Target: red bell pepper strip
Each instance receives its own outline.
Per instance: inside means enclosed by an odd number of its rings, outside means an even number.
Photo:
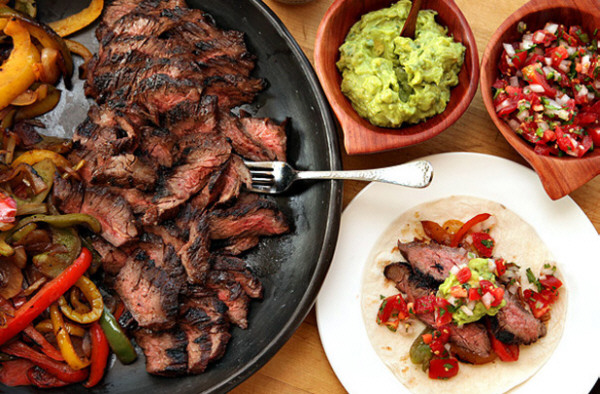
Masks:
[[[39,345],[43,353],[49,357],[57,361],[65,361],[60,351],[53,346],[42,334],[33,327],[33,325],[29,325],[24,330],[25,334],[31,338],[35,343]]]
[[[42,351],[48,356],[53,359],[59,361],[64,361],[62,354],[47,341],[43,334],[37,331],[33,326],[34,325],[30,325],[25,328],[24,332],[28,336],[36,343],[40,346]],[[7,300],[0,296],[0,311],[4,312],[10,316],[15,316],[15,309],[11,303]]]
[[[96,385],[102,378],[106,368],[109,351],[109,345],[106,337],[98,322],[94,322],[90,328],[90,332],[92,343],[92,349],[90,375],[88,380],[84,385],[85,387],[90,388]]]
[[[15,316],[7,321],[6,325],[0,328],[0,345],[2,345],[22,331],[37,317],[70,288],[74,285],[81,276],[86,272],[90,265],[92,258],[90,251],[83,247],[78,258],[57,277],[47,283],[28,301],[15,312]]]
[[[456,232],[450,245],[452,247],[456,247],[469,230],[475,225],[484,221],[488,219],[491,215],[487,213],[483,213],[475,216],[469,220]]]
[[[61,380],[65,382],[72,383],[80,382],[86,379],[88,375],[88,369],[76,370],[71,369],[67,364],[55,361],[43,354],[37,352],[20,341],[14,341],[3,347],[2,351],[8,354],[30,360],[34,364]]]
[[[59,379],[54,376],[43,369],[39,367],[35,366],[27,371],[27,376],[30,382],[34,385],[41,388],[52,388],[63,387],[70,384]]]
[[[0,383],[10,387],[21,386],[26,386],[32,384],[27,375],[27,372],[35,366],[31,361],[23,359],[15,359],[17,360],[5,361],[0,364]]]

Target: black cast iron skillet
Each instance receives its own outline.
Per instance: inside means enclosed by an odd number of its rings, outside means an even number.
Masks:
[[[264,300],[251,303],[248,330],[234,329],[225,357],[210,366],[204,374],[179,378],[161,378],[146,374],[143,354],[133,365],[124,366],[114,359],[103,381],[91,391],[99,393],[181,393],[224,392],[233,388],[267,362],[291,336],[311,308],[329,266],[337,238],[341,207],[341,182],[322,182],[298,186],[288,194],[277,198],[280,207],[293,222],[293,233],[277,238],[264,239],[248,256],[247,260],[262,280],[265,288]],[[310,65],[291,35],[273,13],[259,0],[188,0],[189,6],[204,10],[212,15],[220,27],[245,31],[248,49],[257,56],[257,67],[253,74],[268,80],[268,87],[247,110],[259,116],[268,116],[280,121],[289,118],[288,133],[288,147],[289,161],[300,169],[341,169],[335,127],[328,105]],[[83,94],[82,83],[75,76],[73,90],[64,92],[60,107],[42,119],[47,124],[47,134],[72,135],[73,130],[85,117],[89,103]],[[73,0],[39,0],[38,5],[42,21],[51,21],[76,12],[86,6],[89,1]],[[90,391],[78,384],[54,390],[37,390],[31,387],[9,389],[12,392],[48,392],[77,393]],[[98,50],[93,26],[72,38],[85,44],[93,51]],[[0,391],[6,391],[6,387],[0,387]]]

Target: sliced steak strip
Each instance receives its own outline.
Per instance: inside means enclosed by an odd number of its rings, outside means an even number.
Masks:
[[[398,249],[412,267],[424,275],[430,276],[434,280],[440,283],[444,281],[449,275],[452,267],[463,264],[468,264],[467,250],[460,248],[454,248],[439,244],[434,241],[427,243],[417,241],[407,243],[398,243]]]
[[[478,322],[466,324],[460,327],[453,324],[449,325],[450,331],[450,335],[449,342],[460,359],[464,361],[476,364],[480,364],[488,362],[495,358],[488,335],[486,328],[483,324]],[[414,271],[411,266],[405,263],[392,263],[384,268],[384,274],[386,278],[396,283],[396,288],[406,295],[408,301],[413,302],[418,298],[436,293],[437,289],[437,285],[433,285],[431,279],[424,276],[417,271]],[[435,321],[434,312],[416,315],[417,318],[429,326],[435,328]]]
[[[139,329],[134,332],[134,336],[138,345],[142,348],[146,359],[146,368],[147,372],[155,375],[166,376],[178,376],[187,373],[188,359],[187,349],[188,341],[185,332],[178,328],[166,331],[154,331],[146,329]]]
[[[91,240],[93,248],[100,254],[104,271],[112,275],[116,275],[127,262],[127,256],[124,252],[108,243],[103,238],[94,235]]]
[[[105,184],[129,188],[134,187],[143,190],[153,189],[157,178],[156,169],[151,164],[140,158],[131,154],[124,154],[108,158],[101,166],[97,166],[92,172],[91,184]]]
[[[66,180],[59,176],[55,176],[53,191],[53,203],[62,211],[68,213],[85,213],[96,217],[102,225],[102,236],[113,245],[117,247],[125,243],[134,239],[138,234],[134,218],[129,205],[122,197],[111,193],[106,188],[90,187],[86,188],[78,182],[70,180]]]
[[[189,228],[189,240],[182,247],[179,251],[182,263],[186,272],[188,281],[192,283],[203,283],[206,275],[210,267],[209,259],[210,255],[209,249],[210,245],[210,241],[208,237],[208,221],[205,216],[201,216],[192,221]]]
[[[172,327],[175,323],[175,318],[178,308],[178,298],[181,288],[181,283],[177,283],[164,270],[146,262],[147,258],[141,251],[134,256],[130,256],[125,266],[121,269],[114,282],[114,287],[127,308],[141,327],[156,329],[163,329]]]
[[[268,118],[242,117],[240,121],[247,134],[251,136],[254,141],[259,141],[270,153],[270,155],[274,155],[277,161],[286,161],[286,147],[287,139],[285,129],[287,121],[279,124]]]
[[[248,267],[244,260],[231,256],[216,254],[211,257],[211,268],[216,271],[225,271],[232,275],[234,280],[238,282],[249,297],[258,299],[262,298],[264,291],[262,284],[256,276]]]
[[[238,201],[230,208],[213,210],[210,214],[210,239],[221,240],[231,238],[239,238],[274,235],[281,234],[289,231],[289,227],[285,218],[273,202],[264,198],[260,198],[254,194],[242,193]]]
[[[192,298],[185,302],[180,311],[179,323],[186,334],[188,339],[187,351],[188,353],[188,372],[193,373],[200,373],[204,371],[209,363],[223,356],[228,342],[230,338],[229,329],[229,321],[226,316],[227,310],[227,306],[215,297],[207,296],[208,297]]]
[[[494,335],[502,342],[510,344],[523,344],[527,345],[535,342],[540,338],[546,335],[547,329],[546,325],[542,322],[534,317],[532,313],[521,304],[517,298],[509,292],[505,291],[504,299],[508,303],[502,308],[501,308],[496,316],[490,318]]]
[[[239,283],[235,279],[233,275],[226,271],[209,271],[205,287],[215,292],[219,300],[226,304],[228,309],[227,314],[232,323],[236,324],[241,328],[246,329],[248,325],[247,316],[248,312],[249,298]]]

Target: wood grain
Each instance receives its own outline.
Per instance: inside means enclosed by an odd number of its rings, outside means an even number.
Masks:
[[[493,114],[492,119],[500,131],[509,142],[537,172],[546,191],[552,199],[558,199],[578,188],[600,173],[600,149],[582,158],[544,156],[536,154],[530,145],[514,132],[510,126],[495,114],[491,87],[499,74],[497,65],[503,50],[502,43],[519,41],[520,35],[517,30],[517,25],[523,21],[527,26],[528,30],[533,31],[543,28],[547,21],[559,21],[567,26],[574,25],[581,25],[585,31],[592,32],[600,25],[600,3],[589,0],[534,0],[524,5],[504,21],[491,38],[483,54],[481,73],[481,89],[485,106]]]
[[[459,85],[452,89],[450,99],[444,112],[416,125],[406,125],[400,128],[385,128],[374,126],[365,119],[359,116],[340,89],[341,77],[335,65],[339,55],[338,47],[343,43],[350,28],[364,13],[390,6],[395,0],[336,0],[326,13],[317,33],[314,56],[315,68],[330,103],[344,131],[343,136],[345,150],[349,154],[361,154],[379,152],[411,145],[425,141],[439,134],[460,117],[469,105],[476,91],[479,77],[479,59],[474,37],[466,19],[454,1],[423,0],[422,9],[435,9],[438,13],[437,21],[448,28],[455,38],[466,47],[464,66],[459,74]]]
[[[313,309],[297,331],[288,342],[265,366],[234,390],[235,394],[258,393],[343,393],[344,389],[335,376],[327,360],[319,338]],[[528,166],[527,162],[509,145],[493,123],[485,108],[480,92],[477,92],[473,101],[463,116],[443,133],[423,143],[402,149],[378,154],[350,156],[342,152],[343,165],[345,169],[362,169],[395,165],[435,153],[463,151],[491,154]],[[318,25],[333,0],[315,0],[308,4],[292,6],[279,3],[273,0],[264,0],[284,22],[299,43],[309,59],[313,60],[314,43]],[[503,21],[526,2],[525,0],[456,0],[471,26],[481,55],[490,38]],[[585,211],[598,232],[600,229],[600,206],[597,202],[600,195],[600,177],[596,177],[569,195]],[[366,184],[348,180],[344,185],[344,205],[345,207]],[[339,329],[343,329],[342,321]]]

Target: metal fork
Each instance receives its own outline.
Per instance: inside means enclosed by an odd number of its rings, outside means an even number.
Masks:
[[[248,161],[244,162],[249,169],[252,177],[251,185],[246,188],[253,192],[271,194],[281,193],[288,189],[294,181],[304,179],[331,179],[354,180],[385,182],[409,187],[422,188],[429,185],[433,176],[433,167],[429,162],[421,160],[400,165],[378,169],[347,171],[297,171],[286,162],[276,161],[252,162]]]

